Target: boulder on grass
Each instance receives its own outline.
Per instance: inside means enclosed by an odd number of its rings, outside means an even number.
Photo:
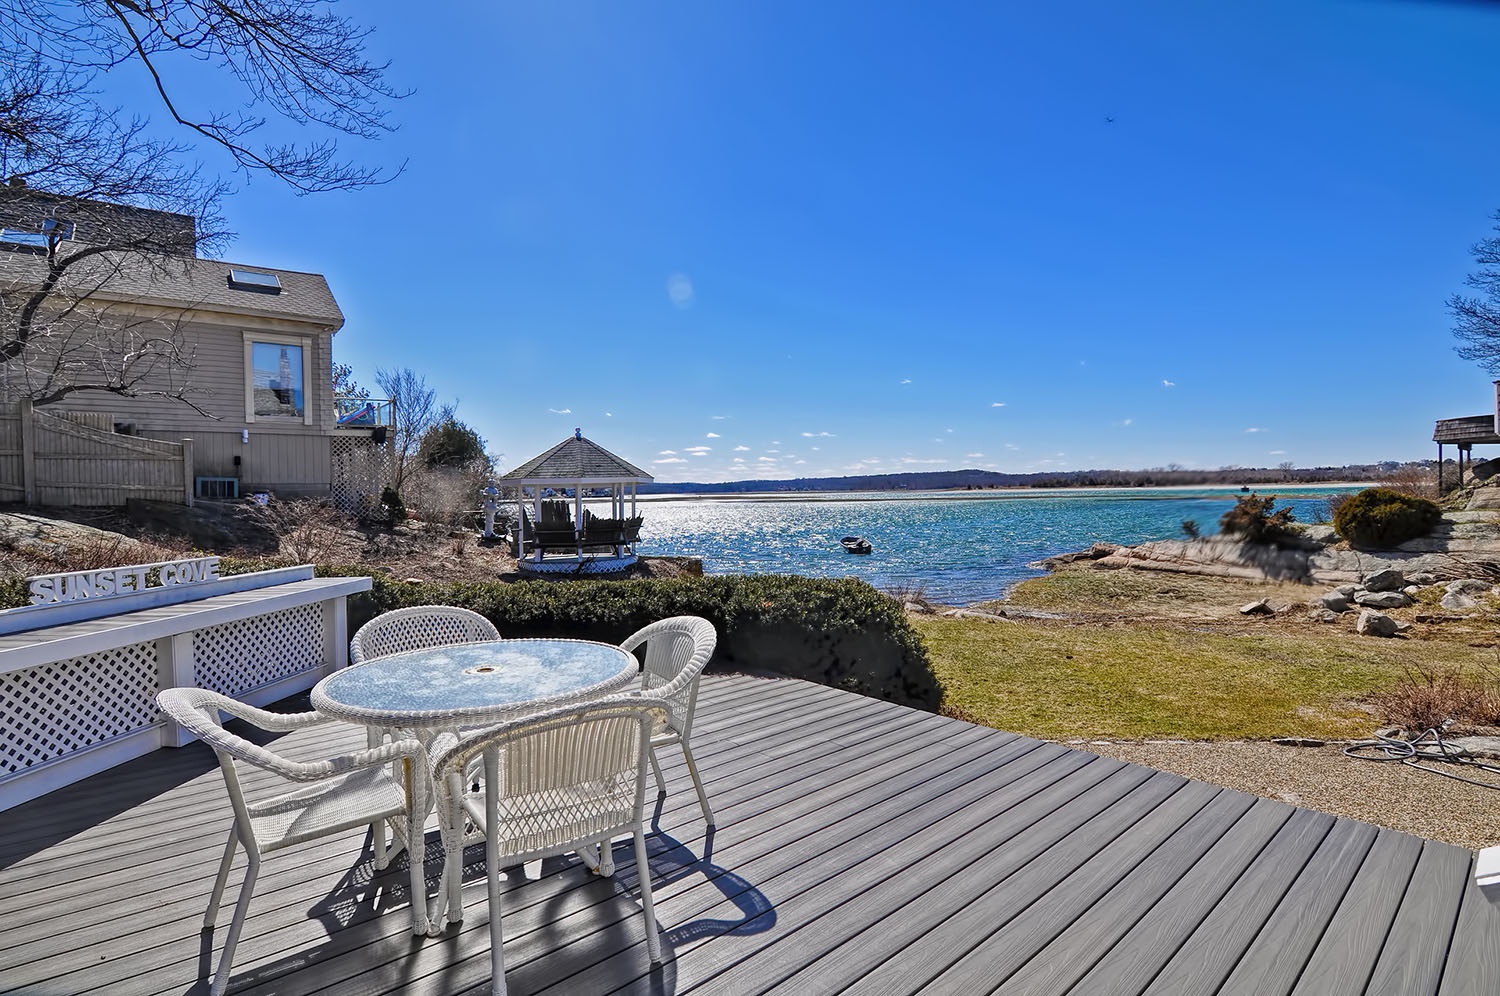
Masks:
[[[1490,582],[1471,578],[1451,581],[1446,586],[1445,590],[1449,593],[1459,593],[1467,595],[1479,595],[1488,593],[1491,588]]]
[[[1412,604],[1412,599],[1400,591],[1383,591],[1381,592],[1365,592],[1355,596],[1355,602],[1359,605],[1371,608],[1384,609],[1400,608]]]
[[[1397,591],[1406,586],[1407,581],[1402,572],[1395,569],[1388,568],[1377,571],[1364,579],[1364,587],[1371,592],[1388,592]]]
[[[1381,637],[1391,637],[1396,635],[1400,630],[1396,620],[1381,613],[1368,609],[1361,611],[1355,630],[1361,635]]]
[[[1448,592],[1440,600],[1441,607],[1447,610],[1460,611],[1477,608],[1480,604],[1478,600],[1472,596],[1461,592]]]
[[[1247,615],[1275,615],[1275,609],[1270,606],[1267,600],[1263,599],[1242,606],[1239,610],[1240,614]]]
[[[1348,596],[1339,590],[1334,590],[1319,597],[1318,601],[1325,609],[1340,613],[1348,611],[1351,607]]]

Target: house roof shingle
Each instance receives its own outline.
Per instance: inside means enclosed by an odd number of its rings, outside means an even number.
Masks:
[[[547,482],[568,483],[585,481],[650,483],[653,477],[578,433],[543,453],[504,475],[499,480],[509,482]]]
[[[87,291],[90,299],[138,303],[220,313],[294,319],[339,328],[345,320],[323,275],[189,257],[162,257],[149,260],[131,254],[102,254],[69,267],[61,291],[77,293]],[[19,290],[39,281],[45,264],[39,254],[23,251],[0,251],[0,287]],[[282,288],[276,294],[230,286],[230,268],[276,275]]]

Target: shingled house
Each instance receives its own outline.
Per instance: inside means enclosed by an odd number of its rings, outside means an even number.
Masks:
[[[16,405],[33,398],[37,411],[68,417],[87,428],[178,445],[191,438],[191,492],[198,497],[228,497],[262,490],[284,496],[333,494],[348,504],[382,483],[386,428],[393,414],[388,403],[341,405],[332,388],[333,339],[345,319],[323,275],[199,258],[192,217],[52,196],[13,186],[0,188],[0,294],[4,294],[7,335],[13,335],[15,310],[46,276],[47,239],[60,239],[63,250],[103,243],[129,247],[73,264],[46,305],[53,315],[72,307],[74,325],[53,336],[37,336],[17,358],[0,364],[0,402]],[[130,392],[113,387],[57,392],[71,383],[90,383],[86,363],[118,374],[128,350],[146,335],[170,340],[173,360],[158,358]],[[0,460],[0,488],[13,483]]]

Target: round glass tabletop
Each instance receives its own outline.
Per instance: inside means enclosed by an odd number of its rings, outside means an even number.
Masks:
[[[314,708],[334,716],[360,721],[387,721],[396,726],[416,715],[430,719],[471,716],[553,699],[622,690],[639,669],[635,657],[613,645],[586,641],[556,639],[516,639],[428,648],[380,658],[345,668],[319,682],[311,694]]]

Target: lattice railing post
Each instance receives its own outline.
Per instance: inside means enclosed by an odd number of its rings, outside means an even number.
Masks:
[[[347,600],[342,598],[322,603],[324,673],[330,673],[348,665],[349,640],[347,622]]]
[[[156,641],[158,668],[158,687],[162,689],[176,687],[191,687],[195,685],[193,636],[191,632],[162,637]],[[166,715],[162,715],[163,725],[161,733],[161,745],[165,747],[181,747],[194,738]]]

